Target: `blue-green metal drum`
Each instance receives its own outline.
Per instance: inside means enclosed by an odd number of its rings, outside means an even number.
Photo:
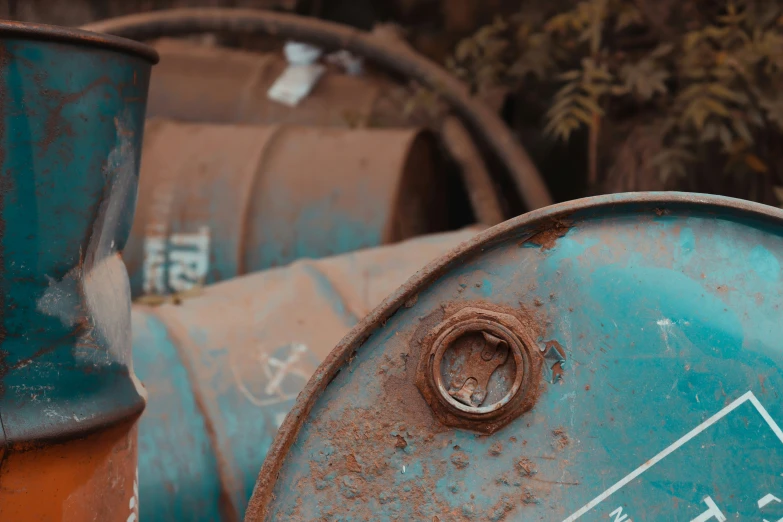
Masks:
[[[281,427],[258,479],[246,520],[403,520],[670,521],[783,520],[783,212],[779,209],[721,197],[675,193],[609,195],[566,203],[536,211],[492,228],[420,272],[349,333],[316,372]]]
[[[131,365],[130,302],[128,279],[120,254],[128,236],[134,210],[146,99],[151,66],[158,59],[155,50],[129,40],[76,30],[31,24],[0,22],[0,416],[0,443],[63,440],[128,419],[140,413],[145,405]]]

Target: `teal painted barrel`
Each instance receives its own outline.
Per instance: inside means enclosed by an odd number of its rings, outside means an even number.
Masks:
[[[615,194],[574,201],[535,211],[487,230],[418,273],[352,330],[312,377],[279,430],[259,477],[245,520],[411,520],[664,521],[781,520],[783,506],[783,210],[723,197],[676,193]]]
[[[300,260],[288,266],[265,271],[206,287],[200,296],[157,307],[133,306],[133,344],[135,369],[149,394],[148,406],[139,424],[139,472],[142,521],[187,521],[241,520],[258,472],[277,429],[304,384],[337,341],[390,292],[423,265],[476,234],[476,228],[461,231],[418,238],[392,245],[318,260]]]
[[[2,520],[67,519],[98,505],[96,498],[76,500],[76,489],[96,486],[105,471],[116,478],[115,488],[101,499],[106,520],[129,520],[135,473],[135,434],[131,424],[144,408],[144,396],[132,371],[129,280],[119,253],[127,240],[133,217],[147,93],[151,67],[158,57],[153,49],[131,41],[82,31],[42,25],[0,21],[0,455],[0,514]],[[124,451],[115,455],[111,474],[98,466],[108,458],[105,453],[69,454],[70,443],[121,425],[127,425]],[[56,475],[59,465],[73,470],[74,475]],[[46,459],[53,454],[61,454],[59,464]],[[91,459],[91,472],[81,469]],[[30,468],[36,454],[41,460]]]

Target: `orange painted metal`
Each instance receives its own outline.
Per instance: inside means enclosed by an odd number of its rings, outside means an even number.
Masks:
[[[0,520],[18,522],[36,521],[57,522],[135,522],[138,518],[137,435],[137,427],[134,420],[85,437],[43,446],[19,444],[6,448],[0,473]]]

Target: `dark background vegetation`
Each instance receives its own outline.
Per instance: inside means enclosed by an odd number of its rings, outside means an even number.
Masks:
[[[0,0],[0,17],[65,25],[78,25],[104,18],[163,8],[191,6],[229,6],[274,9],[323,18],[369,30],[380,24],[393,24],[417,50],[444,65],[470,85],[475,94],[494,104],[534,159],[558,201],[604,192],[675,189],[728,195],[780,206],[783,199],[783,1],[669,0],[267,0]],[[248,40],[233,43],[251,47],[259,43]]]

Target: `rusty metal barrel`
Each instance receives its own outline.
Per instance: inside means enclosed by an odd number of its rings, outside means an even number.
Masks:
[[[383,302],[344,338],[310,380],[280,428],[260,474],[245,520],[428,520],[663,521],[780,520],[783,515],[783,270],[783,210],[724,197],[677,193],[645,193],[602,196],[560,204],[524,215],[488,230],[429,265]]]
[[[148,406],[139,424],[139,472],[142,521],[189,521],[240,520],[273,435],[304,384],[337,341],[390,292],[424,264],[476,234],[473,228],[319,260],[300,260],[288,266],[249,275],[205,288],[202,296],[182,300],[182,304],[156,307],[133,306],[133,343],[135,368],[149,394]]]
[[[447,183],[438,164],[437,148],[430,133],[417,129],[350,129],[286,126],[213,125],[154,120],[147,123],[137,212],[124,257],[128,267],[133,295],[180,292],[202,283],[211,283],[258,270],[286,264],[296,259],[323,257],[397,241],[447,228]]]
[[[360,125],[385,126],[403,126],[407,120],[395,95],[393,82],[377,74],[350,75],[331,69],[318,80],[312,92],[293,108],[268,99],[267,92],[288,65],[281,52],[258,53],[243,50],[208,46],[177,39],[161,39],[154,44],[161,57],[160,63],[151,82],[147,116],[166,118],[188,122],[283,124],[349,127]]]
[[[136,466],[136,421],[146,402],[131,362],[130,297],[127,274],[118,253],[127,240],[133,213],[150,68],[158,57],[152,48],[127,40],[74,29],[0,21],[0,485],[0,520],[14,520],[131,522],[137,519]]]

